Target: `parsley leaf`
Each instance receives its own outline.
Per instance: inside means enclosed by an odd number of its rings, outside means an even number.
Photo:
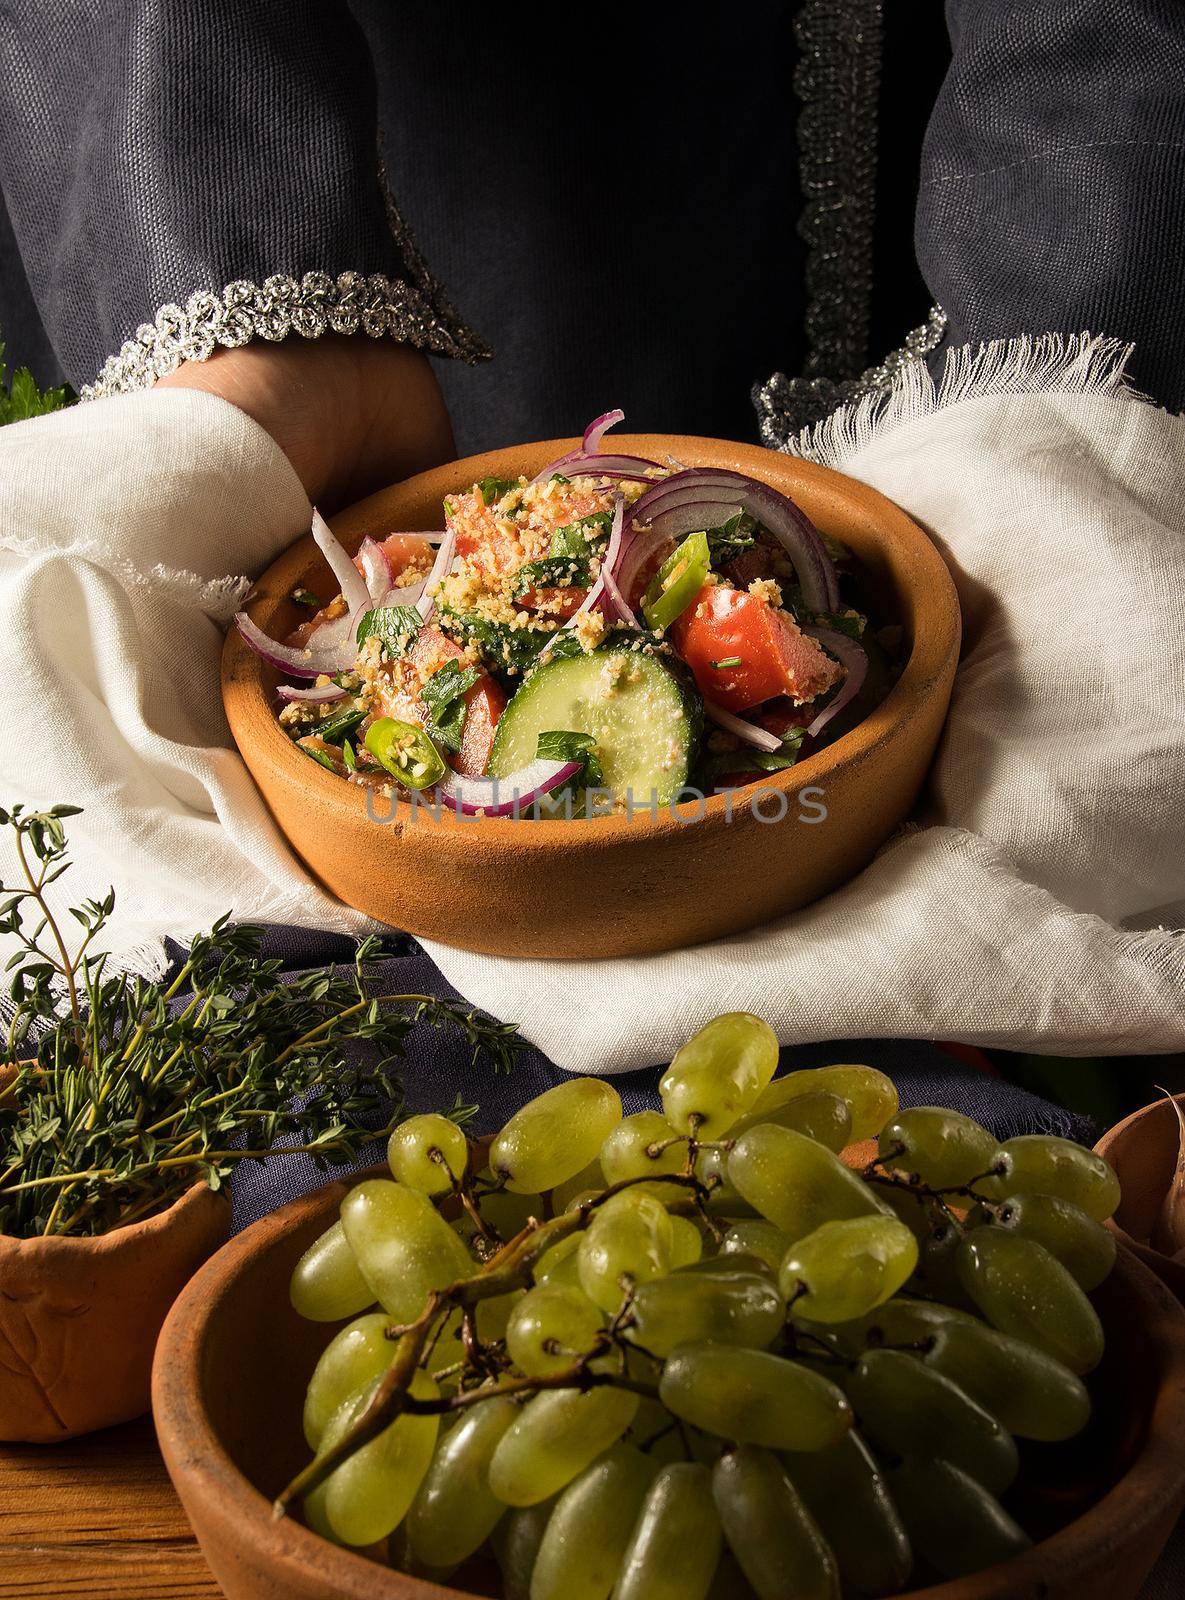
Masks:
[[[402,655],[415,640],[423,624],[423,619],[417,608],[410,606],[379,607],[365,613],[359,623],[357,631],[357,642],[360,647],[370,635],[377,635],[381,640],[384,654]]]
[[[484,504],[488,506],[500,499],[512,489],[519,487],[519,478],[500,478],[488,476],[479,480],[475,486],[480,493]]]
[[[716,568],[727,564],[752,547],[755,543],[757,523],[751,515],[739,510],[718,527],[707,530],[707,534],[711,563]]]
[[[430,731],[438,742],[454,753],[460,750],[466,711],[465,695],[478,681],[478,670],[472,666],[462,668],[457,661],[451,659],[432,675],[422,689],[420,698],[431,714]]]
[[[581,763],[581,771],[572,775],[564,786],[568,789],[603,788],[605,783],[603,769],[594,749],[595,741],[592,735],[575,731],[549,730],[538,734],[536,759],[566,762],[576,761]]]
[[[588,564],[572,556],[554,556],[525,563],[515,575],[513,594],[515,598],[520,598],[533,589],[577,586],[588,587],[591,582],[591,574]]]
[[[612,526],[613,516],[608,512],[593,513],[572,524],[564,525],[552,531],[548,554],[554,558],[564,556],[585,558],[595,546],[595,540],[590,540],[585,530],[594,529],[607,535]]]

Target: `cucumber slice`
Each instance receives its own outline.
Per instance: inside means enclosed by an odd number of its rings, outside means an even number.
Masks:
[[[608,648],[570,658],[553,660],[532,671],[507,706],[499,721],[487,766],[487,776],[505,777],[535,760],[539,734],[549,731],[571,731],[592,735],[606,786],[620,807],[631,794],[637,807],[669,803],[685,785],[696,753],[703,715],[699,696],[658,656],[627,648]]]

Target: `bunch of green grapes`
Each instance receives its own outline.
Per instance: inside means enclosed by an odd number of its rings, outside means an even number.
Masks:
[[[709,1595],[769,1599],[889,1595],[910,1584],[966,1575],[1023,1551],[1030,1541],[1005,1504],[1019,1469],[1017,1440],[1063,1441],[1085,1426],[1091,1405],[1083,1380],[1102,1356],[1102,1328],[1088,1296],[1111,1270],[1115,1243],[1103,1224],[1120,1198],[1112,1169],[1082,1146],[1047,1136],[997,1140],[965,1115],[932,1106],[901,1111],[893,1083],[867,1065],[835,1065],[775,1078],[777,1039],[758,1017],[719,1016],[684,1045],[660,1082],[662,1109],[623,1116],[619,1094],[603,1080],[574,1078],[531,1101],[496,1135],[485,1157],[448,1118],[416,1115],[395,1130],[388,1149],[392,1178],[360,1182],[294,1270],[291,1299],[304,1317],[345,1324],[326,1347],[308,1385],[303,1424],[314,1459],[283,1496],[327,1539],[385,1551],[402,1570],[446,1581],[474,1557],[493,1553],[508,1600],[699,1600]],[[845,1164],[841,1150],[875,1139],[864,1165]]]

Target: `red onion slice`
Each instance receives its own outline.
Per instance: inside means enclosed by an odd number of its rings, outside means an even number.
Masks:
[[[436,792],[444,804],[454,811],[467,816],[482,814],[495,817],[508,816],[529,806],[538,797],[552,792],[580,770],[581,763],[537,760],[504,778],[498,779],[466,777],[451,771],[436,786]]]
[[[242,611],[233,618],[241,636],[251,649],[269,664],[294,677],[311,679],[323,674],[331,674],[347,668],[353,661],[343,662],[341,649],[316,649],[285,646],[270,638]]]
[[[814,525],[791,499],[769,486],[742,474],[722,470],[694,469],[669,477],[639,499],[630,513],[634,528],[649,524],[654,532],[668,532],[676,523],[679,509],[696,503],[682,491],[700,490],[699,503],[738,507],[750,513],[781,543],[793,563],[807,606],[815,612],[835,611],[839,604],[838,582],[833,563]]]
[[[814,738],[828,722],[849,704],[860,691],[867,673],[868,659],[865,651],[855,640],[837,630],[807,625],[800,630],[826,647],[846,669],[846,678],[835,697],[821,710],[807,728],[807,736]]]
[[[312,523],[313,537],[332,570],[350,614],[368,609],[372,602],[366,581],[318,511],[314,508]]]
[[[385,553],[372,537],[366,536],[359,547],[358,560],[371,602],[376,606],[381,606],[392,585],[393,575]]]
[[[768,753],[777,753],[782,747],[782,741],[780,737],[765,729],[746,721],[705,699],[704,710],[707,717],[723,729],[739,739]]]
[[[419,587],[419,592],[413,603],[417,606],[424,621],[429,621],[435,609],[435,598],[434,587],[448,574],[454,558],[456,543],[456,530],[450,523],[446,529],[433,566],[424,581]]]
[[[564,465],[557,468],[565,477],[594,476],[613,476],[645,482],[653,482],[645,469],[661,469],[661,464],[639,456],[616,454],[591,455],[577,452],[564,458]]]
[[[280,699],[291,702],[310,704],[328,703],[343,697],[349,692],[335,682],[326,685],[307,687],[296,687],[286,684],[280,685],[277,692]]]
[[[583,451],[590,454],[599,451],[601,439],[606,431],[624,421],[624,411],[618,408],[604,413],[588,425],[584,431],[582,445]]]

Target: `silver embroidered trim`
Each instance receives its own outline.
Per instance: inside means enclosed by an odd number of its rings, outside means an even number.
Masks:
[[[801,105],[797,128],[803,209],[798,230],[807,247],[805,268],[807,353],[804,368],[806,377],[851,381],[867,362],[872,291],[878,99],[883,31],[882,0],[804,0],[793,25],[800,53],[793,84]]]
[[[286,274],[270,275],[261,286],[243,278],[230,283],[219,293],[201,289],[190,295],[185,305],[166,304],[109,358],[93,383],[82,388],[83,401],[146,389],[186,361],[207,361],[218,349],[239,347],[258,337],[276,343],[293,334],[312,340],[328,332],[394,338],[430,352],[472,362],[487,357],[489,352],[473,333],[431,304],[423,289],[381,274],[307,272],[299,278]]]
[[[783,372],[774,373],[767,382],[755,386],[752,392],[762,442],[769,448],[801,454],[798,444],[805,429],[818,424],[839,409],[891,389],[905,369],[925,360],[940,344],[947,326],[947,317],[941,306],[933,306],[925,323],[909,332],[902,346],[887,355],[878,365],[868,368],[856,378],[841,383],[824,378],[790,378]]]

